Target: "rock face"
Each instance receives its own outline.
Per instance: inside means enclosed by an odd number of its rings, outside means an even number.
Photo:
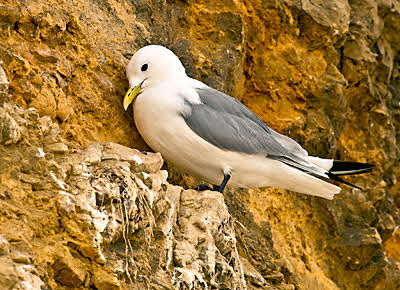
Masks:
[[[159,153],[145,153],[113,143],[94,144],[81,151],[72,150],[61,136],[59,127],[47,117],[40,117],[35,110],[24,110],[6,103],[0,109],[0,123],[3,127],[1,154],[1,202],[2,226],[0,232],[0,284],[7,289],[38,289],[42,286],[53,288],[79,288],[112,289],[128,288],[143,289],[147,287],[159,289],[195,289],[211,287],[223,287],[231,289],[246,289],[245,271],[238,252],[233,219],[229,213],[222,194],[208,191],[184,190],[167,182],[167,172],[161,169],[163,162]],[[8,134],[11,125],[15,134]],[[19,162],[13,159],[17,153]],[[264,282],[260,274],[255,274]]]
[[[399,142],[400,98],[399,51],[400,3],[396,1],[291,1],[120,1],[5,1],[0,4],[0,143],[0,284],[7,289],[133,288],[230,289],[258,288],[303,289],[400,289],[400,230]],[[229,190],[223,196],[213,192],[198,192],[183,189],[194,185],[193,179],[168,166],[168,173],[162,169],[161,155],[130,149],[149,150],[135,129],[130,112],[124,114],[121,102],[127,86],[124,71],[130,54],[150,42],[169,46],[181,59],[189,75],[238,98],[273,128],[299,141],[312,155],[377,164],[375,173],[347,178],[366,190],[360,191],[344,187],[342,193],[330,201],[275,189]]]

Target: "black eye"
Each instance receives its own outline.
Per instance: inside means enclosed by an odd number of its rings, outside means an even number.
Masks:
[[[148,68],[148,64],[144,64],[143,66],[142,64],[141,71],[146,71]]]

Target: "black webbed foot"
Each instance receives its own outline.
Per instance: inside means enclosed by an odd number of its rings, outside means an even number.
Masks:
[[[205,184],[201,184],[199,185],[195,188],[197,191],[213,190],[214,189]]]
[[[216,185],[213,185],[213,186],[212,190],[215,191],[219,191],[220,190],[220,186]]]
[[[201,184],[196,187],[196,190],[201,191],[209,190],[213,191],[217,191],[221,193],[223,193],[224,190],[231,176],[232,175],[226,174],[228,175],[224,175],[224,178],[220,186],[214,185],[213,184],[213,188],[212,188],[205,184]]]

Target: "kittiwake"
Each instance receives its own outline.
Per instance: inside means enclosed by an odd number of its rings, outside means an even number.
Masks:
[[[162,46],[150,45],[138,50],[132,57],[127,66],[126,74],[129,81],[129,89],[123,101],[125,111],[133,101],[134,121],[139,132],[149,146],[155,151],[160,152],[163,158],[182,170],[205,181],[215,185],[213,189],[222,192],[226,186],[250,188],[271,186],[329,199],[339,192],[341,188],[327,181],[331,180],[354,186],[340,178],[339,175],[359,174],[371,171],[374,166],[366,163],[338,161],[310,156],[296,141],[273,130],[239,101],[186,75],[185,69],[178,57],[170,50]]]

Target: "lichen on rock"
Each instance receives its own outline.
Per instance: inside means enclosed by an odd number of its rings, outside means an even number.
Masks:
[[[5,0],[0,5],[0,224],[0,286],[21,289],[38,288],[61,289],[80,288],[117,289],[142,288],[167,289],[179,288],[316,289],[400,289],[399,252],[400,235],[399,136],[400,104],[399,50],[400,4],[396,1],[295,1],[289,0],[213,1],[74,1],[54,1],[50,2]],[[374,173],[352,177],[348,180],[366,190],[359,191],[344,187],[340,195],[329,201],[272,188],[227,191],[223,194],[183,190],[196,185],[192,178],[163,163],[160,155],[149,150],[134,127],[131,112],[124,113],[121,102],[128,85],[124,72],[130,54],[150,42],[170,47],[181,59],[189,75],[242,101],[272,128],[293,138],[304,146],[311,155],[377,164]]]
[[[234,226],[222,194],[213,192],[198,192],[171,185],[167,181],[167,172],[161,169],[163,161],[159,153],[145,153],[113,143],[95,143],[83,150],[69,150],[68,144],[59,134],[58,126],[50,120],[43,121],[35,110],[25,110],[5,102],[1,108],[0,122],[6,127],[12,119],[21,132],[20,139],[2,145],[2,178],[8,177],[6,182],[2,184],[2,208],[6,214],[10,210],[9,222],[13,227],[1,227],[0,254],[8,258],[1,260],[2,276],[2,285],[24,289],[26,283],[31,283],[34,289],[39,289],[42,284],[54,288],[61,287],[110,289],[153,287],[197,289],[223,286],[232,289],[244,289],[246,284],[237,248]],[[21,152],[19,164],[15,164],[11,157],[7,161],[5,154],[8,149]],[[20,225],[13,223],[14,206],[20,207],[18,214],[24,217]],[[55,150],[51,144],[62,144],[57,146],[66,150]],[[42,228],[37,227],[49,220],[53,221]],[[43,153],[37,154],[39,143]],[[5,196],[10,190],[13,194]],[[25,205],[20,202],[27,201]]]

